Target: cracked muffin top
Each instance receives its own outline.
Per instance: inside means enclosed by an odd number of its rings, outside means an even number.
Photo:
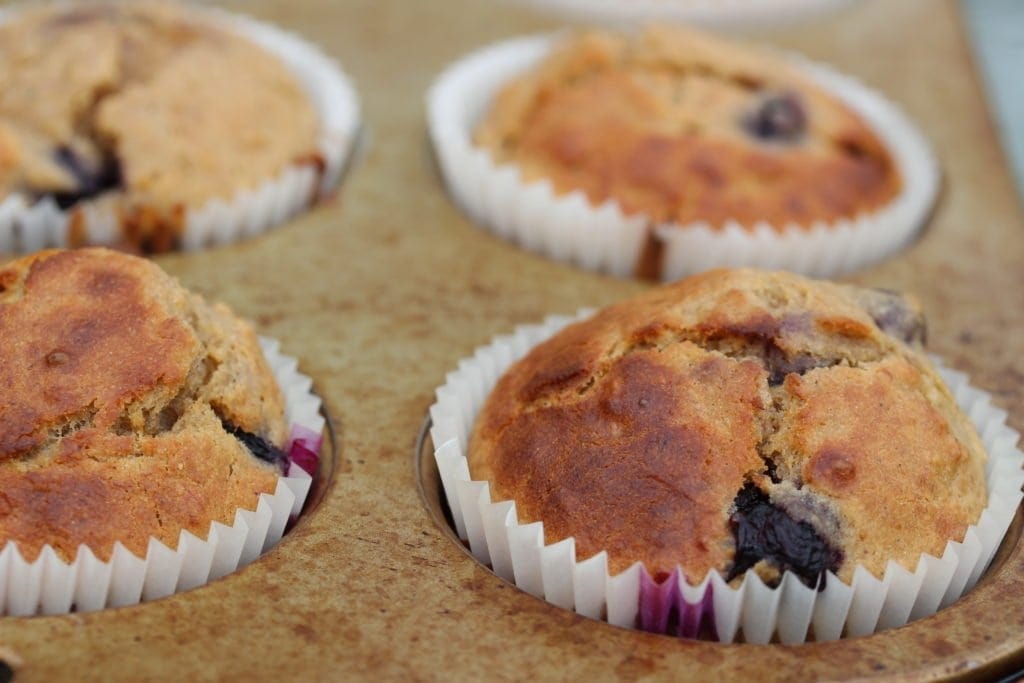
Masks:
[[[0,384],[5,388],[0,400],[0,546],[15,540],[23,556],[31,561],[47,543],[65,560],[73,559],[81,543],[106,560],[116,540],[143,557],[151,535],[173,548],[182,529],[205,539],[212,520],[231,525],[237,508],[255,509],[259,492],[273,492],[286,459],[281,449],[287,437],[282,394],[249,325],[221,305],[208,305],[147,260],[101,249],[43,252],[0,267]]]
[[[488,150],[496,162],[516,164],[526,181],[549,180],[558,194],[581,190],[594,205],[613,199],[629,214],[642,214],[657,222],[704,222],[717,229],[732,218],[748,228],[763,220],[780,229],[792,223],[807,228],[817,221],[831,222],[882,207],[899,193],[902,182],[890,154],[861,118],[783,59],[682,28],[652,27],[637,35],[592,31],[575,33],[561,40],[537,67],[504,87],[474,134],[476,143]]]
[[[940,557],[948,540],[959,540],[987,505],[983,447],[969,419],[963,414],[921,350],[925,326],[915,303],[894,293],[808,280],[792,274],[720,269],[653,290],[570,325],[513,365],[490,393],[473,429],[468,458],[472,478],[491,482],[491,500],[515,500],[520,523],[543,521],[547,543],[574,536],[579,560],[606,549],[613,574],[641,561],[654,576],[664,576],[679,565],[693,584],[715,569],[731,581],[752,567],[767,583],[776,583],[787,569],[814,586],[828,569],[849,582],[858,563],[879,577],[891,558],[913,571],[923,551]]]
[[[0,26],[0,197],[17,192],[36,200],[51,195],[62,208],[99,195],[118,202],[123,211],[166,215],[214,198],[229,199],[240,190],[254,188],[291,165],[315,154],[318,123],[316,113],[296,78],[277,58],[246,39],[211,24],[200,13],[172,3],[138,2],[52,5],[39,9],[23,9]]]

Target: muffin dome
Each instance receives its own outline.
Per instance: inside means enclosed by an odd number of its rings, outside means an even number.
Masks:
[[[184,209],[255,188],[296,162],[310,161],[317,155],[318,117],[297,79],[278,58],[238,35],[215,25],[198,12],[172,3],[136,2],[55,5],[20,11],[0,27],[0,199],[15,192],[32,200],[51,197],[64,209],[89,198],[110,201],[119,210],[125,242],[160,251],[175,245]]]
[[[915,304],[895,294],[803,279],[793,274],[719,270],[662,287],[605,309],[538,345],[500,379],[481,410],[468,448],[472,479],[490,481],[492,500],[515,500],[519,522],[543,521],[547,544],[574,536],[579,559],[607,550],[612,574],[641,561],[655,577],[668,575],[678,564],[692,583],[715,569],[731,580],[752,567],[770,585],[789,569],[813,586],[826,569],[848,582],[858,564],[881,577],[890,558],[913,570],[922,551],[940,556],[947,541],[960,539],[986,506],[985,455],[978,436],[920,350],[925,328]]]
[[[255,509],[259,493],[273,491],[286,459],[281,449],[287,436],[282,396],[251,328],[222,305],[209,305],[146,260],[102,249],[48,251],[10,263],[0,270],[0,336],[5,342],[0,358],[0,382],[6,388],[0,400],[0,543],[14,542],[29,561],[48,543],[67,561],[83,543],[99,557],[108,558],[117,540],[141,557],[151,536],[174,548],[183,529],[205,539],[211,521],[231,522],[237,508]]]
[[[716,229],[732,219],[747,227],[762,221],[779,228],[792,224],[803,226],[853,217],[886,204],[900,191],[902,182],[888,151],[862,120],[845,105],[823,91],[783,59],[680,28],[657,27],[636,36],[596,31],[577,33],[562,41],[539,66],[505,87],[476,131],[476,143],[486,148],[497,162],[517,165],[526,181],[548,179],[558,194],[581,190],[594,205],[613,198],[627,213],[644,215],[654,222],[705,223]]]

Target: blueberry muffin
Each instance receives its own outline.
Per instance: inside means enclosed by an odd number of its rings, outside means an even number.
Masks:
[[[520,522],[542,521],[547,543],[574,536],[579,560],[608,550],[610,572],[620,572],[639,560],[654,576],[664,576],[679,565],[694,584],[715,569],[734,582],[750,568],[772,585],[789,569],[813,587],[829,569],[848,582],[858,564],[880,577],[890,559],[913,571],[922,552],[941,556],[948,540],[959,540],[987,505],[983,449],[978,436],[923,353],[924,323],[913,301],[889,292],[808,280],[792,274],[742,270],[717,270],[653,290],[569,326],[512,366],[489,395],[473,429],[468,456],[471,477],[490,482],[492,500],[515,500]]]
[[[255,509],[260,492],[273,492],[285,464],[282,447],[287,437],[283,398],[251,327],[221,305],[210,305],[144,259],[100,249],[49,251],[15,261],[0,269],[0,334],[5,348],[0,357],[0,383],[5,389],[0,399],[0,545],[14,540],[25,559],[33,560],[47,543],[65,560],[73,559],[81,543],[106,560],[117,540],[142,557],[151,536],[174,548],[183,529],[205,539],[212,521],[231,524],[237,508]]]
[[[504,87],[475,131],[475,144],[487,149],[496,162],[516,165],[526,181],[547,179],[558,194],[581,190],[594,205],[614,199],[627,214],[643,214],[653,222],[704,223],[717,229],[732,219],[749,228],[763,220],[778,229],[854,217],[886,205],[901,191],[901,177],[886,147],[850,108],[826,93],[785,60],[684,28],[654,27],[636,35],[592,31],[570,34],[535,68]]]
[[[183,228],[184,211],[213,199],[230,199],[239,191],[255,188],[295,163],[316,163],[318,116],[295,76],[276,57],[238,35],[215,26],[199,12],[171,3],[118,3],[58,4],[20,11],[0,26],[0,198],[17,193],[32,201],[51,196],[64,209],[88,200],[110,204],[119,216],[123,242],[152,252],[174,247]]]

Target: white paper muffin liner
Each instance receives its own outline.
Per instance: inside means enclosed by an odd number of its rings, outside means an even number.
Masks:
[[[312,476],[293,461],[287,474],[279,477],[274,494],[260,494],[255,510],[238,509],[231,526],[212,521],[205,541],[184,530],[180,534],[176,550],[151,537],[145,558],[140,558],[119,543],[115,544],[110,560],[103,562],[85,545],[79,546],[76,559],[68,564],[47,544],[34,562],[25,562],[14,542],[7,542],[0,551],[0,615],[22,616],[63,614],[71,611],[84,612],[131,605],[156,599],[197,587],[247,565],[275,545],[281,538],[289,521],[301,512],[312,483]],[[284,452],[293,454],[298,450],[314,456],[319,453],[324,422],[320,410],[321,400],[311,391],[312,380],[298,371],[296,359],[280,354],[278,341],[261,338],[260,344],[285,398],[285,417],[292,431]]]
[[[516,165],[496,164],[487,150],[473,145],[473,129],[486,113],[499,88],[543,59],[559,36],[547,35],[514,39],[482,49],[449,66],[432,85],[427,98],[429,128],[442,174],[455,201],[481,226],[532,251],[584,268],[624,276],[633,276],[650,233],[662,244],[661,280],[672,280],[717,266],[749,266],[789,270],[813,276],[826,277],[870,265],[903,248],[924,223],[939,189],[939,170],[926,140],[894,105],[856,80],[798,56],[788,54],[787,59],[825,90],[842,100],[865,120],[889,150],[904,182],[902,192],[882,209],[832,223],[820,221],[808,227],[790,225],[774,227],[762,221],[750,227],[729,220],[718,230],[705,223],[653,225],[644,215],[626,215],[613,198],[594,206],[581,190],[557,195],[548,180],[524,181]]]
[[[514,501],[492,501],[488,482],[471,480],[465,451],[477,414],[500,376],[529,350],[570,323],[592,313],[584,309],[574,317],[552,316],[539,325],[519,326],[512,335],[501,336],[460,363],[436,392],[437,401],[430,409],[435,457],[457,533],[479,561],[522,589],[553,604],[619,626],[665,633],[671,610],[677,612],[679,634],[696,638],[703,626],[722,642],[769,643],[774,637],[787,644],[852,637],[896,627],[931,614],[956,600],[976,583],[992,559],[1013,518],[1022,497],[1024,453],[1016,446],[1019,435],[1005,425],[1006,413],[990,404],[990,395],[970,386],[966,375],[935,364],[961,409],[973,421],[989,455],[986,470],[989,503],[976,524],[970,526],[961,541],[949,540],[941,558],[923,553],[913,572],[891,560],[880,579],[858,564],[848,585],[829,572],[822,592],[805,586],[796,575],[786,572],[777,588],[768,588],[753,570],[746,572],[738,588],[731,588],[720,573],[712,571],[695,587],[683,579],[679,568],[664,582],[658,585],[639,562],[616,576],[609,573],[606,551],[577,562],[573,537],[545,546],[542,523],[519,524]]]
[[[655,21],[680,22],[714,28],[756,28],[788,24],[815,18],[850,4],[851,0],[507,0],[539,9],[555,12],[576,21],[589,24],[626,25]]]
[[[316,148],[322,168],[311,163],[293,164],[255,188],[240,190],[230,198],[210,200],[199,206],[186,208],[180,236],[180,249],[189,250],[229,243],[267,231],[330,195],[338,183],[358,133],[359,123],[359,100],[353,85],[335,61],[304,39],[277,27],[218,9],[192,6],[192,10],[213,23],[243,36],[275,55],[293,72],[319,115],[321,129]],[[84,201],[62,211],[51,197],[35,202],[23,195],[13,194],[0,200],[0,252],[27,253],[50,247],[69,247],[71,226],[78,220],[86,245],[116,245],[121,238],[120,221],[115,207],[101,199]],[[0,10],[0,23],[16,15],[18,9]]]

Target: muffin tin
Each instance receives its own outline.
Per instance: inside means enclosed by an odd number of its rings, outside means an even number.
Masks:
[[[350,3],[252,1],[231,6],[299,33],[339,59],[356,82],[373,135],[365,156],[345,179],[337,200],[260,237],[228,247],[162,257],[157,261],[189,287],[228,304],[299,359],[334,420],[333,476],[322,477],[312,496],[316,503],[276,548],[246,569],[195,590],[140,606],[72,616],[0,619],[0,655],[16,666],[15,680],[168,678],[347,679],[474,678],[507,679],[680,677],[719,679],[879,677],[920,679],[997,677],[1024,665],[1024,555],[1020,513],[1000,554],[976,589],[948,609],[910,626],[870,637],[793,647],[706,644],[629,631],[572,615],[515,589],[476,563],[452,538],[441,518],[430,471],[417,478],[412,456],[433,391],[456,362],[494,335],[548,315],[610,303],[647,288],[643,283],[591,274],[529,254],[474,227],[450,201],[433,167],[425,136],[423,94],[438,72],[461,54],[504,37],[556,28],[554,19],[492,0]],[[1018,431],[1024,420],[1024,223],[971,65],[953,0],[864,0],[826,20],[759,37],[856,75],[900,103],[932,141],[947,173],[946,190],[933,221],[909,250],[851,280],[917,292],[929,314],[931,349],[993,395]]]

